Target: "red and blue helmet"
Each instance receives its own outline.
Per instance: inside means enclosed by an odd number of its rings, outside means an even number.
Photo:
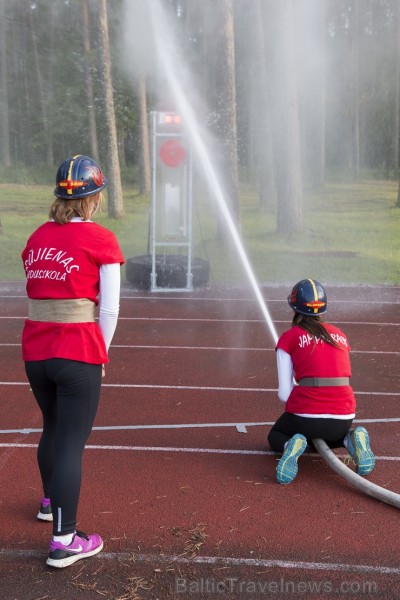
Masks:
[[[317,316],[327,311],[327,297],[324,287],[317,281],[313,279],[305,279],[298,282],[293,288],[287,300],[290,307],[295,311],[303,315]]]
[[[89,157],[84,155],[77,155],[65,160],[58,169],[56,176],[56,187],[54,191],[55,196],[66,200],[83,198],[99,192],[107,186],[107,181],[96,161]]]

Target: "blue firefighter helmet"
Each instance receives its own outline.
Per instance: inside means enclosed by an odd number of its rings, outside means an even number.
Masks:
[[[303,279],[294,286],[288,298],[288,304],[293,310],[301,314],[306,315],[317,316],[327,311],[327,298],[325,290],[321,283],[313,279]]]
[[[107,186],[107,181],[96,161],[89,157],[84,155],[76,155],[65,160],[59,167],[56,176],[56,187],[54,191],[54,195],[67,200],[83,198],[99,192]]]

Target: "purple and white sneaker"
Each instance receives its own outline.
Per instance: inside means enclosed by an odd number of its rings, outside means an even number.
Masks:
[[[38,520],[50,522],[48,521],[53,521],[52,509],[51,508],[50,499],[45,497],[41,498],[41,503],[39,513],[37,514],[37,518]]]
[[[103,547],[103,540],[98,534],[88,535],[80,531],[76,531],[73,538],[72,542],[67,546],[53,540],[50,543],[50,549],[49,556],[46,562],[47,565],[58,568],[63,568],[71,565],[80,560],[94,555],[100,552]]]

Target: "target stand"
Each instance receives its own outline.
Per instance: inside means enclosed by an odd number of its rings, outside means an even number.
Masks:
[[[209,275],[209,262],[192,256],[192,158],[190,148],[183,131],[180,116],[175,113],[154,111],[150,113],[151,125],[152,159],[152,186],[148,254],[128,259],[126,266],[126,278],[137,286],[155,291],[191,291],[194,287],[207,284]]]

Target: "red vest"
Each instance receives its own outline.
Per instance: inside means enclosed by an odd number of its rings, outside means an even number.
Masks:
[[[288,353],[292,359],[296,382],[305,377],[351,377],[351,368],[349,355],[350,347],[346,335],[338,328],[330,324],[323,324],[331,336],[339,345],[339,349],[321,340],[316,340],[304,330],[296,325],[281,335],[276,346]],[[356,405],[355,397],[351,386],[335,386],[313,387],[294,386],[286,404],[286,412],[298,414],[330,414],[345,415],[354,413]]]
[[[98,304],[97,298],[99,291],[99,270],[101,265],[117,263],[124,264],[124,259],[114,234],[100,225],[90,222],[73,222],[63,225],[52,222],[45,223],[32,233],[22,254],[22,259],[27,280],[26,288],[28,297],[32,299],[72,299],[87,298]],[[24,361],[41,360],[52,358],[64,358],[96,364],[100,364],[108,362],[104,340],[97,322],[81,323],[60,323],[32,321],[27,319],[23,330],[22,347]]]

